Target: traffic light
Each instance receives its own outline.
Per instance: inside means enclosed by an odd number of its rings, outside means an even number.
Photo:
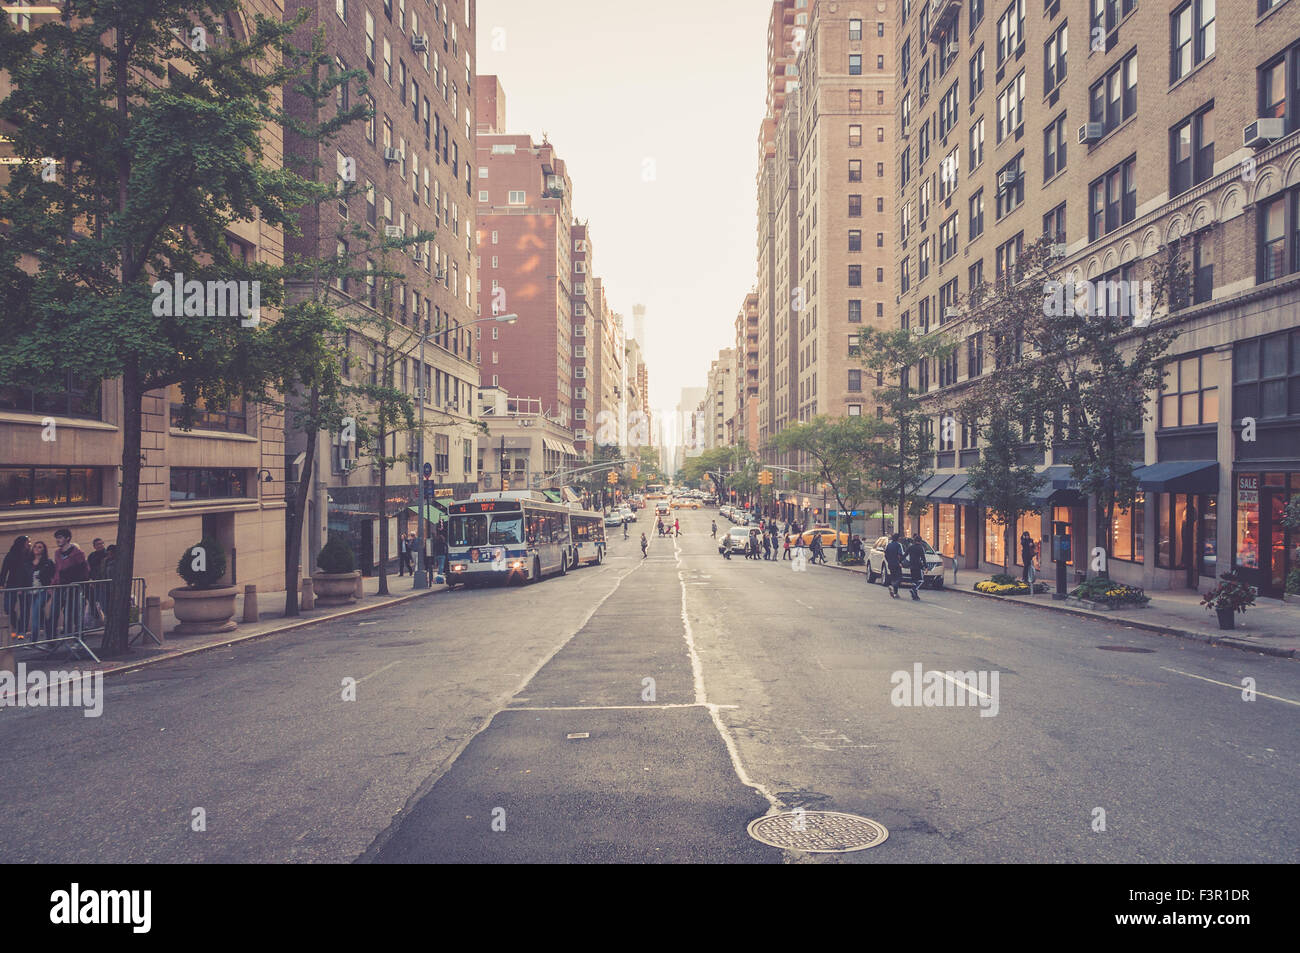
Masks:
[[[760,485],[768,486],[773,484],[774,480],[774,476],[771,471],[763,470],[758,474],[758,481]]]
[[[636,480],[638,477],[638,467],[634,464],[630,469],[629,479]]]
[[[612,470],[607,473],[607,482],[612,485],[619,482],[619,477],[617,471]]]
[[[510,488],[510,486],[508,478],[503,478],[502,483],[502,491],[508,491]]]

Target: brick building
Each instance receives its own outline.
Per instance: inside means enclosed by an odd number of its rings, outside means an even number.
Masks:
[[[962,346],[954,374],[918,367],[918,383],[939,401],[985,371],[984,344],[968,327],[970,317],[954,307],[975,285],[1012,273],[1020,250],[1043,234],[1052,236],[1064,280],[1140,280],[1154,256],[1177,250],[1192,267],[1193,280],[1172,316],[1181,331],[1169,358],[1165,392],[1149,394],[1152,415],[1137,441],[1143,497],[1112,526],[1110,576],[1149,588],[1195,587],[1232,566],[1266,594],[1277,595],[1300,560],[1300,538],[1280,525],[1284,504],[1300,495],[1300,326],[1296,316],[1300,280],[1300,99],[1294,79],[1300,66],[1300,6],[1281,0],[1142,2],[940,0],[898,4],[896,148],[898,302],[892,312],[903,327],[950,336]],[[922,533],[962,566],[989,569],[1003,562],[1001,530],[965,488],[964,470],[981,452],[971,428],[937,444],[935,477],[920,494],[932,504],[919,523]],[[1069,441],[1048,439],[1024,445],[1021,457],[1049,474],[1040,509],[1017,525],[1045,546],[1055,519],[1068,524],[1078,555],[1096,544],[1096,504],[1071,486]]]
[[[512,395],[540,399],[543,411],[565,428],[573,428],[575,403],[588,401],[585,381],[575,378],[573,358],[573,319],[579,304],[585,312],[590,290],[589,274],[579,281],[573,269],[572,186],[565,164],[548,141],[536,143],[529,136],[504,133],[504,95],[495,76],[479,77],[479,104],[491,121],[480,123],[477,139],[478,255],[482,263],[479,277],[488,315],[494,301],[502,311],[520,315],[516,325],[497,329],[500,336],[481,352],[482,385],[499,386]]]
[[[757,291],[747,295],[735,321],[737,371],[735,384],[736,390],[736,410],[728,443],[734,446],[742,442],[751,449],[758,449],[758,403],[760,387],[759,348],[759,316]]]
[[[378,473],[369,463],[370,452],[336,434],[321,434],[305,527],[304,564],[322,545],[326,528],[348,535],[364,572],[396,556],[396,533],[417,531],[420,463],[431,465],[433,489],[442,497],[464,495],[476,484],[477,422],[474,396],[479,384],[475,339],[483,330],[470,327],[479,311],[472,240],[475,227],[473,148],[475,127],[473,77],[475,1],[463,0],[431,5],[410,0],[375,0],[371,3],[287,0],[286,17],[308,11],[298,39],[305,44],[313,31],[323,30],[337,70],[363,69],[369,74],[367,102],[375,116],[344,129],[330,154],[317,156],[329,177],[352,158],[361,194],[335,208],[326,207],[324,220],[304,219],[302,235],[288,240],[292,252],[348,255],[354,268],[400,272],[388,302],[380,280],[342,281],[333,290],[333,298],[349,321],[345,373],[355,384],[382,374],[385,364],[392,367],[392,383],[424,405],[425,430],[393,434],[385,453],[404,457],[387,474],[388,554],[380,553]],[[343,220],[363,225],[371,239],[365,251],[336,240]],[[410,237],[422,231],[435,233],[435,239],[402,249],[379,251],[376,246],[387,236]],[[303,448],[304,435],[293,434],[287,449],[291,459]],[[291,138],[294,154],[309,155],[312,145]],[[303,115],[307,102],[291,95],[290,110]],[[359,91],[342,90],[341,101],[349,104]]]

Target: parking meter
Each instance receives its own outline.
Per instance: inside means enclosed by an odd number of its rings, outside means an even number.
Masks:
[[[1072,541],[1069,531],[1069,524],[1064,521],[1053,521],[1054,534],[1052,540],[1052,547],[1053,557],[1056,563],[1056,592],[1053,599],[1060,600],[1066,599],[1066,567],[1072,556]]]

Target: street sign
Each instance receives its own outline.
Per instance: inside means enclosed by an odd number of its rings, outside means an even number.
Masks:
[[[433,470],[431,463],[425,462],[422,470],[424,479],[428,479],[432,476]]]

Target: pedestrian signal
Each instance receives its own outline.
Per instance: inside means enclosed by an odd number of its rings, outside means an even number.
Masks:
[[[611,470],[607,475],[607,482],[610,484],[615,484],[619,481],[619,477],[616,471]]]

